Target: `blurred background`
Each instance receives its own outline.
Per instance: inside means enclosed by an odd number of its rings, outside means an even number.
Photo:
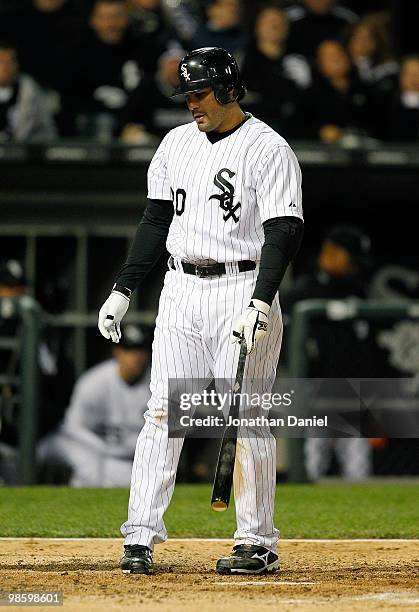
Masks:
[[[146,171],[157,145],[169,129],[191,120],[184,104],[169,97],[177,83],[177,64],[188,49],[220,45],[233,53],[239,62],[247,92],[242,107],[268,123],[290,141],[302,165],[306,230],[303,246],[280,290],[286,329],[279,374],[306,377],[417,378],[419,374],[419,275],[415,215],[419,189],[419,38],[417,34],[419,6],[410,0],[303,0],[299,2],[262,2],[247,0],[0,0],[0,483],[44,482],[80,486],[127,486],[137,431],[146,408],[151,338],[167,257],[163,258],[132,300],[123,352],[116,355],[96,331],[97,314],[124,259],[146,203]],[[418,475],[418,440],[383,437],[350,441],[309,440],[278,444],[278,479],[315,481],[329,474],[356,481],[375,476]],[[187,443],[178,479],[198,482],[211,480],[218,444],[191,439]],[[304,335],[292,330],[298,304],[307,299],[323,300],[304,320]],[[350,304],[337,315],[329,300]]]

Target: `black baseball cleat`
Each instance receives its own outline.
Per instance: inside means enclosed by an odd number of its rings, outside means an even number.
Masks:
[[[121,560],[120,565],[123,573],[138,574],[149,574],[153,573],[153,563],[151,551],[148,547],[141,545],[128,545],[124,547],[124,554]]]
[[[278,555],[261,546],[243,544],[234,546],[232,553],[228,556],[222,558],[217,561],[216,570],[219,574],[259,574],[271,572],[275,572],[279,567],[279,562]]]

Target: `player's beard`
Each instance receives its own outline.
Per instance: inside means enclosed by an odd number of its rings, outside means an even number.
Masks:
[[[206,115],[201,116],[203,117],[194,118],[194,120],[199,130],[203,132],[209,131],[208,128],[208,120]]]
[[[224,119],[224,115],[220,112],[221,113],[214,113],[211,117],[206,113],[203,114],[203,116],[197,119],[194,119],[199,130],[206,133],[217,130],[222,123]]]

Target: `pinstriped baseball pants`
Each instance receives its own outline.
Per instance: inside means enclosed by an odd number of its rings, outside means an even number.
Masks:
[[[168,270],[160,298],[153,349],[151,380],[151,396],[145,416],[145,424],[139,435],[133,464],[127,521],[120,527],[126,545],[141,544],[153,549],[154,545],[168,539],[163,517],[172,497],[183,439],[168,437],[168,379],[199,379],[200,387],[195,392],[203,391],[202,381],[209,382],[213,379],[235,380],[240,346],[231,342],[233,323],[249,303],[257,277],[257,270],[202,279],[179,270]],[[276,551],[279,534],[273,523],[276,471],[275,439],[268,430],[257,436],[249,428],[239,430],[234,477],[234,490],[237,526],[234,536],[236,544],[256,544]],[[242,393],[270,393],[275,379],[282,338],[282,325],[278,299],[276,296],[269,315],[269,332],[247,359],[243,382]]]

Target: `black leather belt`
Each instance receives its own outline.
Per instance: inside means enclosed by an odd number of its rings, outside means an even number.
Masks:
[[[191,274],[201,278],[225,275],[227,272],[225,263],[219,263],[203,266],[196,265],[186,262],[181,261],[180,264],[185,274]],[[250,271],[256,269],[256,263],[249,260],[245,260],[243,261],[235,262],[239,272]],[[172,256],[171,258],[170,256],[168,264],[171,269],[176,269]]]

